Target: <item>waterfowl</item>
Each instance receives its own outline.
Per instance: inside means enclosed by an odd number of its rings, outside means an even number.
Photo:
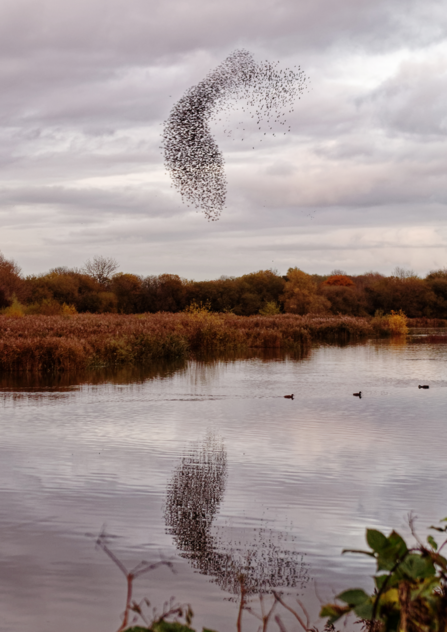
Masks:
[[[294,394],[290,394],[292,395],[287,395],[283,397],[285,398],[292,399],[293,401],[294,397]]]
[[[429,385],[419,385],[418,388],[421,389],[421,388],[424,389],[429,389]]]
[[[362,394],[360,390],[358,393],[353,393],[353,397],[354,396],[361,398],[362,396]]]

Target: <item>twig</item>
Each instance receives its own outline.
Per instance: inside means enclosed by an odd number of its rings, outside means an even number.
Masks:
[[[241,626],[242,618],[242,612],[245,606],[246,599],[245,601],[246,592],[244,584],[244,578],[245,577],[241,576],[240,581],[241,593],[241,597],[239,611],[237,621],[237,632],[241,632],[242,628]]]
[[[273,613],[274,608],[275,609],[277,601],[276,602],[276,598],[271,607],[271,608],[265,617],[263,617],[263,625],[262,632],[267,632],[267,629],[270,618]]]
[[[287,632],[287,631],[279,615],[276,615],[275,617],[275,621],[277,624],[280,630],[280,632]]]
[[[306,617],[306,625],[308,629],[310,625],[310,618],[308,613],[305,607],[301,601],[300,601],[297,596],[296,600],[299,605],[304,613]]]
[[[277,593],[273,592],[274,595],[277,600],[286,609],[293,614],[300,624],[305,631],[307,632],[308,628],[308,626],[306,626],[301,618],[297,612],[282,600],[281,596]]]
[[[172,562],[166,560],[162,560],[158,562],[152,563],[144,561],[139,562],[135,567],[129,570],[110,549],[105,542],[107,536],[103,529],[96,540],[96,545],[102,549],[120,570],[126,578],[127,586],[126,603],[122,623],[117,632],[121,632],[128,626],[129,612],[133,610],[141,615],[139,606],[136,602],[132,602],[133,583],[134,579],[144,574],[161,566],[167,566],[173,572],[175,572]]]
[[[408,522],[410,529],[411,533],[416,541],[420,546],[424,546],[423,545],[418,536],[416,532],[415,526],[415,522],[417,518],[417,516],[412,512],[411,511],[408,515]]]

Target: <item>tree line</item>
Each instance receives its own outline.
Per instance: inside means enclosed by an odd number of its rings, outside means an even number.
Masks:
[[[374,272],[357,275],[349,275],[338,269],[327,275],[309,274],[297,268],[290,268],[285,276],[273,270],[262,270],[237,277],[227,277],[206,281],[188,280],[174,274],[166,274],[145,276],[119,272],[117,263],[113,258],[95,257],[78,270],[65,267],[55,268],[44,274],[24,276],[16,262],[6,259],[0,252],[0,310],[8,310],[14,304],[28,314],[60,314],[65,310],[82,313],[138,313],[179,312],[194,306],[203,306],[214,312],[229,312],[243,316],[286,313],[303,314],[345,314],[355,316],[364,316],[403,310],[408,317],[447,318],[447,268],[431,271],[424,279],[412,272],[397,268],[390,277]]]

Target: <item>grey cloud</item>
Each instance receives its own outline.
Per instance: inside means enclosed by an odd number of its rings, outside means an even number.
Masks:
[[[447,131],[447,102],[446,98],[447,86],[446,55],[436,55],[434,59],[422,61],[408,60],[402,63],[396,75],[382,84],[370,97],[370,101],[377,109],[377,115],[379,120],[385,128],[397,134],[418,135],[427,138],[439,138],[444,142]]]
[[[147,63],[148,57],[170,56],[197,48],[211,48],[232,46],[237,41],[283,40],[288,37],[295,38],[294,49],[328,46],[345,41],[381,49],[388,45],[417,44],[445,36],[446,16],[442,4],[433,0],[421,3],[416,0],[380,0],[374,3],[363,0],[318,0],[311,3],[286,0],[276,2],[269,0],[238,2],[234,0],[224,3],[184,2],[180,0],[147,3],[142,0],[83,0],[74,4],[62,5],[56,0],[41,2],[11,0],[2,4],[0,39],[4,51],[11,51],[19,55],[24,50],[65,51],[69,53],[81,50],[86,58],[88,54],[94,53],[92,62],[100,62],[106,57],[119,57],[121,63]]]
[[[92,221],[96,214],[96,219],[125,212],[130,215],[150,214],[152,218],[160,214],[165,217],[173,214],[173,206],[172,201],[167,195],[156,189],[146,189],[143,193],[140,189],[108,191],[101,188],[72,189],[64,187],[50,186],[48,187],[32,187],[4,190],[0,192],[0,205],[15,207],[40,206],[55,207],[64,215],[87,216]]]
[[[435,0],[423,4],[417,1],[400,0],[375,2],[343,0],[306,3],[293,0],[250,2],[205,3],[200,0],[187,4],[179,0],[148,5],[144,1],[96,0],[68,5],[52,0],[45,2],[10,2],[2,3],[0,11],[0,38],[3,62],[0,77],[3,96],[1,110],[13,118],[53,120],[88,120],[101,116],[123,120],[142,120],[143,113],[148,117],[161,114],[158,105],[160,78],[143,69],[157,68],[168,73],[170,67],[184,63],[185,56],[204,49],[212,52],[208,67],[212,67],[233,47],[243,45],[288,55],[323,55],[329,48],[355,50],[384,50],[399,46],[420,46],[427,40],[442,39],[447,31],[447,19],[440,3]],[[139,77],[129,75],[129,69],[140,69]]]
[[[281,265],[299,265],[298,257],[314,269],[335,268],[342,259],[359,271],[381,250],[384,267],[404,264],[399,253],[408,249],[408,264],[420,271],[443,256],[447,192],[445,180],[445,50],[440,42],[447,32],[447,14],[440,0],[318,1],[274,0],[217,3],[168,1],[148,4],[142,0],[85,0],[69,5],[52,0],[7,0],[0,5],[0,87],[1,251],[18,259],[27,272],[61,263],[76,265],[101,248],[120,258],[124,267],[140,272],[169,270],[193,277],[240,273],[266,266],[272,258],[281,258]],[[247,126],[247,137],[257,149],[247,153],[246,142],[227,140],[216,125],[226,161],[229,186],[228,205],[218,225],[211,226],[185,206],[169,186],[159,148],[161,125],[174,101],[215,67],[233,48],[241,46],[249,48],[257,58],[279,59],[283,66],[300,64],[311,77],[311,92],[303,96],[290,118],[292,134],[259,141],[257,128]],[[421,242],[401,232],[419,225],[440,229],[442,236]],[[372,232],[364,253],[355,250],[351,228]]]

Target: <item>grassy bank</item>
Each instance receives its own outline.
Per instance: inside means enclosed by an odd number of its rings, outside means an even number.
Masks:
[[[389,334],[389,321],[385,318],[373,319],[344,316],[332,317],[318,317],[287,315],[242,317],[229,314],[215,314],[204,311],[193,313],[163,313],[139,315],[119,315],[113,314],[62,316],[27,316],[19,318],[0,316],[0,371],[38,373],[64,371],[76,371],[97,366],[138,365],[156,359],[189,358],[200,352],[250,348],[277,348],[290,350],[309,345],[313,341],[342,341]]]

